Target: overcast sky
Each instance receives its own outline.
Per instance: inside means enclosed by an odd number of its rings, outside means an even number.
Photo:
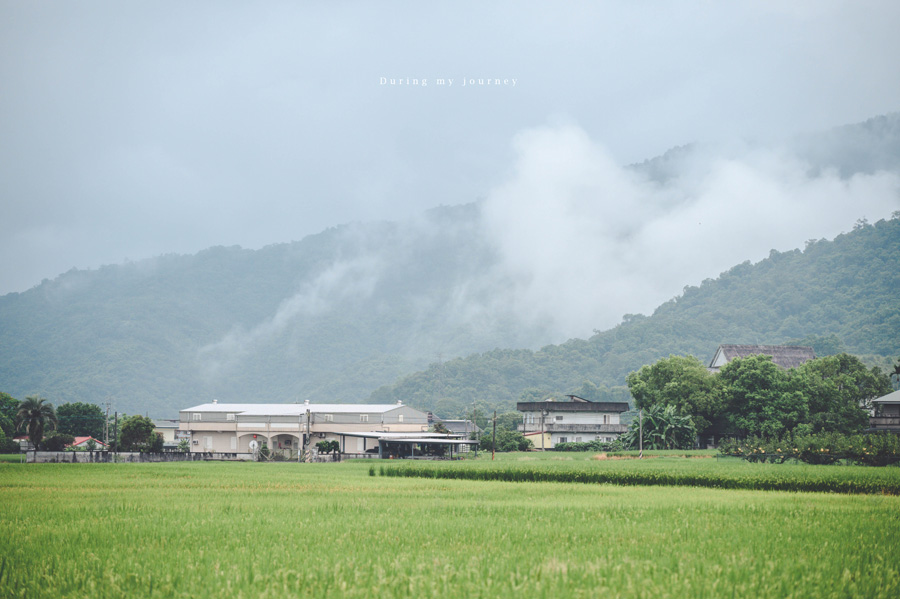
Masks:
[[[887,1],[577,2],[92,2],[0,0],[0,294],[25,290],[74,267],[89,268],[168,253],[192,253],[213,245],[239,245],[249,248],[290,241],[345,222],[407,218],[429,207],[491,198],[492,216],[535,206],[510,199],[530,185],[521,169],[543,172],[546,185],[558,184],[552,162],[571,149],[594,167],[640,162],[684,143],[779,139],[900,110],[900,2]],[[788,231],[777,240],[786,244],[835,234],[836,220],[818,232]],[[880,201],[866,214],[839,214],[846,231],[857,217],[879,218],[890,215],[890,201]],[[630,223],[639,217],[639,193],[632,202]],[[561,148],[559,154],[538,151],[536,145]],[[768,229],[766,218],[745,225]],[[890,196],[891,181],[877,184]],[[848,189],[834,193],[846,204]],[[539,194],[528,201],[546,207]]]

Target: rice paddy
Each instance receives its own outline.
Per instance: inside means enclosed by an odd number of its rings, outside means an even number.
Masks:
[[[900,592],[900,497],[876,494],[863,495],[761,491],[688,487],[464,480],[370,476],[368,461],[333,464],[255,463],[73,464],[0,464],[0,597],[255,597],[507,597],[524,594],[536,597],[897,597]],[[737,466],[702,460],[667,459],[671,467],[713,471]],[[543,459],[536,465],[556,471],[595,466],[596,461]],[[485,469],[481,460],[451,467]],[[627,469],[634,461],[622,461],[612,467]]]

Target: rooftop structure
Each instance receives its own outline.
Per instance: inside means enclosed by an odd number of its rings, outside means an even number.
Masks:
[[[735,358],[744,358],[754,355],[767,355],[772,357],[774,363],[784,369],[796,368],[805,362],[816,358],[814,351],[810,346],[760,345],[746,345],[724,344],[719,346],[709,365],[709,369],[714,372]]]

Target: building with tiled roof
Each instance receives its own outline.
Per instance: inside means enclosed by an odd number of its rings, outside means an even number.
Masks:
[[[708,367],[710,371],[716,372],[723,366],[735,358],[744,358],[754,355],[767,355],[772,357],[774,363],[784,369],[796,368],[805,362],[816,358],[814,350],[809,346],[761,345],[750,345],[722,344],[717,350]]]

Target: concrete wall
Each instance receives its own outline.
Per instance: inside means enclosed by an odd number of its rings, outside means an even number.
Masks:
[[[27,452],[27,463],[68,463],[155,462],[200,461],[214,460],[219,461],[253,461],[253,455],[249,453],[222,453],[178,452],[148,453],[132,452],[82,451],[44,452]]]

